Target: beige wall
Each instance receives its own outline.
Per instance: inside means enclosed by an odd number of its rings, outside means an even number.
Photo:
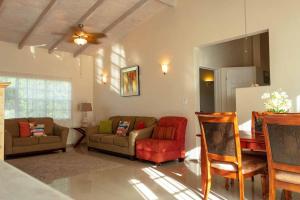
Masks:
[[[211,68],[234,67],[249,66],[253,66],[253,51],[252,36],[247,39],[243,38],[223,43],[215,44],[217,45],[212,45],[205,47],[201,47],[200,46],[202,54],[198,56],[201,56],[199,65],[200,64],[202,66]]]
[[[93,102],[93,71],[94,65],[93,58],[89,56],[81,56],[75,59],[72,54],[61,52],[56,52],[53,54],[48,54],[47,49],[25,47],[21,50],[18,49],[16,44],[0,42],[0,74],[18,74],[26,76],[30,76],[45,78],[64,79],[71,80],[72,84],[72,120],[60,121],[57,123],[70,127],[72,127],[80,125],[81,115],[77,108],[78,104],[81,102]],[[69,135],[68,143],[72,143],[78,138],[77,133],[72,134],[72,129]],[[88,116],[93,119],[92,113]]]
[[[187,116],[189,121],[186,139],[186,146],[189,151],[196,146],[196,139],[195,135],[198,131],[198,125],[194,112],[199,110],[198,59],[193,56],[197,54],[197,47],[240,37],[244,34],[243,0],[180,0],[176,8],[168,8],[148,22],[133,31],[118,43],[124,48],[127,65],[136,64],[141,65],[141,97],[122,98],[111,89],[109,84],[101,85],[95,82],[95,101],[97,108],[97,119],[104,118],[114,114],[133,114],[159,116],[173,114]],[[247,0],[247,29],[249,33],[254,33],[269,29],[271,77],[272,88],[281,88],[287,91],[291,96],[295,107],[296,98],[300,93],[299,83],[298,85],[300,64],[299,53],[300,15],[299,10],[300,2],[296,0],[283,1],[279,0]],[[238,111],[244,115],[250,114],[247,108],[250,103],[254,109],[261,109],[261,102],[254,103],[237,98]],[[110,61],[111,53],[110,46],[104,49],[104,70],[109,74],[112,65]],[[161,72],[160,65],[165,59],[170,61],[170,72],[164,77]],[[252,98],[260,98],[262,91],[255,87],[252,93]],[[102,57],[98,56],[98,65]]]

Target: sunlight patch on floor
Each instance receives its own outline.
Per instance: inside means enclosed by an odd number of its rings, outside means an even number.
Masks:
[[[158,198],[147,186],[140,181],[136,179],[132,179],[128,182],[135,188],[133,189],[137,190],[140,195],[146,200],[157,200]]]
[[[198,200],[203,199],[193,191],[181,183],[174,179],[155,169],[151,167],[141,169],[147,174],[148,174],[151,179],[159,185],[165,190],[169,193],[173,195],[176,199],[185,200]]]

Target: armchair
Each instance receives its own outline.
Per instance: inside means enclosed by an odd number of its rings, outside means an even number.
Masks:
[[[187,119],[183,117],[176,117],[171,116],[167,117],[162,117],[159,121],[157,127],[171,127],[175,128],[174,139],[158,139],[153,137],[144,139],[139,138],[136,142],[136,155],[138,159],[147,160],[154,162],[157,164],[167,161],[179,159],[179,161],[183,161],[185,157],[185,135],[187,123]],[[159,134],[164,134],[164,132],[159,132]],[[160,136],[157,137],[160,138]]]

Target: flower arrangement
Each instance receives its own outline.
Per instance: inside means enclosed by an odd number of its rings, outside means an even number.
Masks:
[[[291,100],[288,97],[287,93],[283,91],[279,90],[280,91],[275,91],[271,93],[264,93],[261,98],[264,100],[265,100],[264,105],[266,109],[268,112],[281,113],[288,113],[292,106]]]

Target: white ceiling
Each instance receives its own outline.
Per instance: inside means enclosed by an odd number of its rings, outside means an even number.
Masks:
[[[26,42],[25,45],[29,46],[44,45],[43,48],[48,48],[62,37],[53,33],[66,33],[70,27],[75,25],[75,24],[97,0],[57,0],[53,7],[49,11],[35,29]],[[51,0],[4,0],[0,8],[0,40],[18,44],[33,25],[41,13],[47,6]],[[85,30],[89,32],[100,32],[138,2],[140,0],[105,0],[84,22]],[[158,0],[148,0],[144,5],[131,14],[110,31],[107,33],[108,37],[102,40],[104,44],[107,40],[114,41],[126,35],[127,33],[159,12],[163,9],[172,9],[172,8]],[[74,53],[80,48],[74,44],[63,42],[56,46],[58,50]],[[90,45],[82,54],[95,55],[101,45]]]

